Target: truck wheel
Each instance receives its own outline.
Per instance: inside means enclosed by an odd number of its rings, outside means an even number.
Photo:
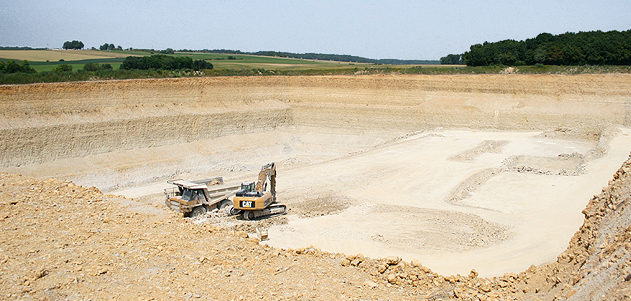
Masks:
[[[207,212],[207,210],[205,206],[197,206],[199,207],[195,207],[190,214],[191,218],[192,218],[203,215]]]
[[[242,210],[237,209],[236,210],[233,206],[230,211],[231,214],[233,215],[237,215],[241,214]]]
[[[225,208],[225,211],[228,216],[238,215],[242,212],[240,211],[242,210],[236,209],[231,205],[230,205]]]
[[[219,208],[220,210],[225,209],[229,206],[233,206],[233,202],[229,200],[225,199],[227,200],[222,200],[219,204]]]

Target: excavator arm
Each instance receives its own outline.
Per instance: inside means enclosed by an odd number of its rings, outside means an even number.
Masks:
[[[258,179],[256,183],[255,190],[260,193],[264,192],[268,179],[270,183],[270,191],[275,202],[276,198],[276,194],[275,190],[276,180],[276,167],[275,163],[269,163],[271,164],[264,165],[260,171]]]

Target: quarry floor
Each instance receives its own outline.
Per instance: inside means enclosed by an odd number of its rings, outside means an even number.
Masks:
[[[483,276],[496,276],[551,262],[567,247],[569,239],[584,221],[581,211],[592,196],[600,192],[612,175],[628,157],[631,146],[631,129],[619,128],[607,142],[608,151],[600,158],[589,159],[589,153],[594,151],[597,143],[547,137],[541,132],[518,132],[459,130],[438,130],[412,134],[386,141],[374,137],[358,135],[324,134],[315,131],[274,133],[266,133],[255,137],[237,136],[199,142],[197,147],[208,149],[215,145],[234,150],[225,153],[221,161],[229,167],[211,172],[187,173],[184,178],[197,179],[222,175],[227,183],[254,180],[259,168],[267,160],[279,162],[277,183],[278,199],[289,206],[286,223],[270,226],[268,245],[281,248],[317,247],[324,251],[351,254],[361,253],[372,258],[399,256],[408,261],[416,259],[443,275],[466,274],[473,268]],[[159,193],[170,186],[162,180],[153,183],[109,192],[162,206],[163,196]],[[181,145],[174,148],[185,149],[191,145]]]
[[[334,76],[182,78],[0,86],[0,227],[0,280],[10,284],[0,290],[1,297],[68,299],[123,299],[130,293],[145,299],[175,298],[260,299],[339,299],[345,295],[356,299],[495,299],[523,296],[533,299],[551,300],[560,298],[593,299],[597,290],[604,300],[613,292],[631,296],[631,257],[631,219],[627,210],[630,168],[627,160],[631,146],[631,76],[627,74],[596,75]],[[227,184],[254,180],[263,164],[277,162],[277,199],[289,207],[286,215],[251,222],[213,212],[201,218],[187,219],[165,208],[162,192],[170,178],[192,180],[222,176]],[[268,229],[269,240],[247,239],[257,226]],[[268,282],[271,277],[279,282],[272,288]],[[244,281],[260,288],[242,287]]]

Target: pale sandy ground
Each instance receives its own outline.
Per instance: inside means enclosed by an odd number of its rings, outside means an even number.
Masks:
[[[480,171],[502,167],[504,161],[514,155],[530,156],[529,166],[540,170],[577,167],[558,159],[559,154],[586,154],[596,146],[595,142],[541,138],[541,132],[490,132],[467,130],[440,130],[415,134],[403,139],[385,140],[367,136],[317,133],[306,129],[291,133],[267,133],[259,140],[269,142],[248,146],[240,144],[244,137],[225,137],[205,144],[240,151],[226,153],[220,161],[229,166],[241,166],[232,171],[216,170],[212,173],[191,173],[185,176],[196,178],[223,175],[228,183],[253,180],[261,162],[280,161],[278,175],[278,199],[289,205],[288,224],[269,228],[269,245],[285,248],[298,248],[312,245],[326,251],[353,254],[361,253],[374,259],[394,255],[408,260],[417,259],[435,271],[444,275],[467,274],[473,268],[484,276],[495,276],[550,262],[566,248],[571,237],[584,220],[581,211],[593,195],[599,193],[614,172],[628,157],[631,146],[631,130],[622,127],[610,144],[610,149],[604,157],[586,162],[583,173],[577,176],[547,175],[509,171],[498,172],[473,189],[470,196],[456,202],[448,202],[455,190]],[[158,193],[168,186],[163,180],[152,184],[111,192],[129,197],[139,198]],[[484,141],[505,142],[490,152],[480,152],[468,161],[453,160],[455,156],[475,149]],[[160,196],[155,194],[153,201],[159,205]],[[323,212],[323,216],[311,217]]]
[[[279,198],[291,206],[297,202],[314,200],[341,199],[350,204],[349,208],[338,214],[312,218],[300,218],[296,215],[289,215],[289,225],[272,227],[269,231],[270,239],[267,243],[276,247],[295,248],[313,245],[328,251],[379,257],[398,255],[407,260],[417,259],[441,274],[465,274],[474,268],[483,276],[495,276],[506,272],[523,270],[531,266],[553,261],[567,246],[569,239],[584,221],[581,212],[592,195],[599,193],[615,170],[627,159],[631,145],[630,131],[626,128],[612,141],[610,150],[606,156],[586,163],[584,174],[577,176],[543,175],[528,173],[506,172],[498,173],[457,205],[446,203],[451,191],[470,176],[485,168],[501,166],[503,160],[512,155],[528,155],[554,158],[561,154],[579,153],[586,154],[594,145],[590,143],[536,137],[538,132],[495,132],[443,131],[432,134],[423,134],[359,155],[299,169],[279,171]],[[455,162],[447,159],[474,147],[484,140],[509,141],[499,152],[482,154],[471,162]]]

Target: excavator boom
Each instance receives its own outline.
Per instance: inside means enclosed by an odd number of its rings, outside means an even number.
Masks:
[[[265,191],[266,189],[267,180],[269,179],[270,183],[270,191],[275,201],[276,167],[275,163],[269,163],[271,164],[264,165],[261,170],[258,177],[255,188],[256,191],[261,193]]]

